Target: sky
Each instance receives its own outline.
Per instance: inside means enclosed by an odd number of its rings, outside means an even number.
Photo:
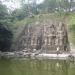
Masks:
[[[5,4],[7,7],[8,8],[12,10],[17,9],[15,8],[20,8],[20,4],[19,0],[13,0],[9,1],[9,0],[8,1],[4,0],[2,0],[3,4]]]
[[[14,10],[14,9],[22,7],[20,5],[20,0],[6,0],[8,1],[4,0],[1,0],[3,3],[4,4],[8,7],[7,8],[11,9],[9,10]],[[39,4],[43,2],[45,0],[37,0],[37,4]],[[27,0],[26,1],[27,3]]]

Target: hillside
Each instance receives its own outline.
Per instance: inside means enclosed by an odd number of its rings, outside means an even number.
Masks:
[[[35,21],[39,21],[40,22],[44,20],[49,20],[54,21],[55,20],[59,21],[63,21],[63,16],[60,17],[58,14],[41,14],[39,15],[35,15],[29,18],[23,19],[24,20],[14,22],[14,35],[15,33],[14,39],[16,39],[22,31],[24,26],[27,25],[28,25],[35,22]]]
[[[14,39],[13,44],[14,42],[13,46],[15,46],[12,48],[16,47],[16,43],[20,40],[21,40],[21,39],[24,34],[23,31],[24,33],[27,29],[27,26],[32,26],[32,28],[37,26],[38,27],[39,27],[38,31],[36,33],[40,31],[39,29],[40,29],[42,25],[46,24],[47,25],[53,24],[57,27],[55,28],[60,28],[58,26],[60,22],[64,23],[66,28],[68,29],[66,30],[70,30],[68,28],[69,24],[67,23],[68,21],[67,20],[71,20],[68,18],[72,16],[71,15],[67,15],[63,14],[64,15],[60,14],[62,15],[54,14],[41,14],[43,15],[39,14],[41,15],[32,16],[26,19],[19,21],[15,22],[16,29],[14,35]],[[64,18],[64,16],[65,16],[65,17]],[[69,22],[70,22],[71,21],[69,21]],[[42,26],[42,28],[43,28],[43,27]],[[69,33],[70,33],[70,32],[69,31]],[[39,34],[40,36],[40,33]]]

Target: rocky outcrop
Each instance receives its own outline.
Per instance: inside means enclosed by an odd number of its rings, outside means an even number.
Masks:
[[[22,32],[18,38],[16,42],[15,49],[16,50],[22,50],[27,49],[32,51],[33,49],[40,50],[48,52],[59,51],[70,51],[70,48],[68,38],[66,25],[64,23],[56,21],[52,22],[49,20],[45,21],[40,22],[42,21],[37,21],[28,25],[25,26]]]

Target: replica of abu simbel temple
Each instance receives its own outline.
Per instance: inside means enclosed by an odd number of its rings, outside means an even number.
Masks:
[[[44,51],[49,53],[50,52],[56,52],[57,51],[66,52],[70,51],[69,41],[68,40],[67,29],[65,24],[61,22],[55,22],[47,21],[43,21],[41,22],[37,21],[34,23],[32,23],[28,25],[25,25],[24,30],[23,28],[22,32],[19,37],[16,44],[16,50],[22,50],[27,49],[33,51],[34,49],[37,50],[41,50],[43,53]]]

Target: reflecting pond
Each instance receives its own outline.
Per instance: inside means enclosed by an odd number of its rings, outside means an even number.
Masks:
[[[71,62],[64,60],[33,60],[29,59],[23,60],[17,60],[19,59],[15,60],[12,60],[0,59],[0,75],[75,75],[75,62]]]

